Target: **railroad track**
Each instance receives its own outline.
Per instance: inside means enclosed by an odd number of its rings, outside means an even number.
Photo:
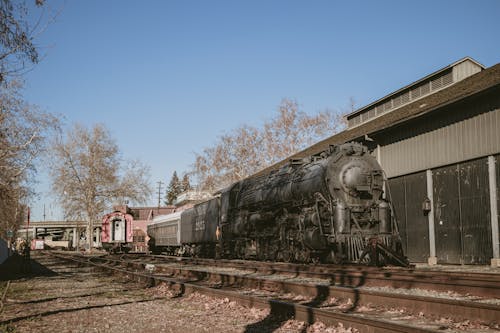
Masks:
[[[131,259],[125,256],[121,258],[103,257],[86,258],[77,256],[68,257],[58,254],[60,258],[70,259],[88,265],[112,271],[146,283],[151,286],[161,283],[167,284],[181,295],[195,291],[214,296],[228,298],[244,305],[270,308],[274,314],[291,317],[309,323],[320,320],[326,324],[336,324],[341,323],[345,326],[356,328],[363,332],[433,332],[442,330],[446,326],[431,319],[441,316],[453,317],[457,320],[472,319],[493,327],[500,316],[500,305],[435,297],[408,295],[391,292],[341,286],[291,281],[293,279],[271,279],[253,274],[224,273],[205,270],[201,267],[189,267],[178,262],[174,265],[163,264],[159,260],[144,256]],[[386,316],[389,308],[404,309],[401,316],[392,315]],[[292,295],[300,295],[306,298],[298,302]],[[356,309],[369,307],[374,310],[360,312]],[[409,313],[414,314],[413,320],[404,319]],[[329,304],[333,298],[335,304]],[[346,304],[341,300],[350,300]]]
[[[491,322],[500,318],[500,309],[499,305],[478,302],[477,298],[468,296],[460,299],[450,299],[447,294],[443,295],[425,296],[409,294],[399,290],[391,290],[366,287],[347,287],[328,284],[329,279],[298,282],[292,282],[301,279],[294,276],[287,276],[281,273],[281,277],[272,275],[261,275],[254,273],[249,273],[248,266],[239,272],[222,273],[218,271],[210,271],[198,266],[175,265],[171,266],[158,264],[156,268],[156,274],[164,274],[171,277],[180,277],[187,281],[209,281],[214,285],[222,285],[226,287],[241,288],[258,288],[263,290],[305,295],[319,299],[324,299],[331,297],[354,300],[353,307],[374,304],[381,304],[386,307],[403,308],[414,313],[429,313],[442,316],[453,314],[454,318],[473,318],[487,322]],[[127,265],[139,270],[144,265],[142,261],[134,262],[127,261]],[[459,297],[455,294],[454,298]],[[498,280],[496,285],[500,284]]]
[[[331,285],[357,288],[362,287],[389,287],[405,289],[422,289],[440,292],[449,292],[465,294],[472,296],[494,298],[500,298],[500,274],[490,273],[457,272],[445,271],[433,271],[411,268],[389,267],[376,267],[347,265],[343,266],[327,265],[309,265],[286,263],[271,263],[256,261],[226,260],[219,260],[195,258],[184,258],[167,256],[123,255],[122,258],[135,258],[139,260],[152,260],[174,262],[180,265],[196,265],[243,269],[252,268],[257,273],[268,274],[293,274],[299,277],[317,278],[329,280]]]

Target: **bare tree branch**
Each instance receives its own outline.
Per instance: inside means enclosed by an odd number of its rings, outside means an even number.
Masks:
[[[36,64],[40,61],[40,56],[39,51],[34,42],[36,37],[44,31],[48,25],[52,23],[57,15],[58,11],[53,12],[46,6],[42,6],[43,2],[39,0],[22,1],[0,0],[0,83],[7,81],[7,77],[14,77],[23,73],[29,67]],[[37,6],[30,6],[31,1]],[[32,17],[37,17],[38,19],[33,21]]]

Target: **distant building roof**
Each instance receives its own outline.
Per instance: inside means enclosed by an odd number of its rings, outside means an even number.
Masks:
[[[208,200],[209,199],[213,197],[210,193],[201,191],[193,190],[195,191],[187,191],[180,194],[178,196],[174,202],[175,206],[181,206],[190,203],[196,203]]]
[[[139,207],[130,207],[127,205],[117,205],[113,207],[114,211],[120,212],[124,214],[129,214],[133,215],[135,220],[151,220],[154,216],[166,214],[173,212],[175,210],[175,206],[170,205],[166,206],[157,207],[153,206]]]

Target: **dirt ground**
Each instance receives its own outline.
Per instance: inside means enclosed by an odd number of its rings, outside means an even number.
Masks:
[[[278,318],[270,315],[267,310],[243,307],[226,299],[211,298],[200,294],[193,294],[176,298],[167,287],[162,285],[147,289],[137,283],[133,283],[83,267],[78,268],[38,255],[31,263],[31,273],[27,275],[21,272],[22,262],[21,258],[12,258],[0,267],[0,295],[3,299],[0,315],[0,332],[114,332],[118,333],[131,332],[324,332],[355,332],[349,328],[337,327],[327,327],[320,323],[308,326],[304,323],[287,318]]]

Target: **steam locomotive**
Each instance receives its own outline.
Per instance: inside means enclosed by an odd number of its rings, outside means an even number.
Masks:
[[[337,263],[354,262],[375,265],[393,264],[407,266],[408,262],[403,252],[396,222],[389,202],[382,198],[384,181],[382,169],[366,147],[358,143],[346,143],[300,160],[292,160],[279,169],[251,177],[235,183],[220,192],[215,197],[182,212],[158,217],[148,227],[150,251],[178,255],[220,258],[234,258],[307,263],[312,262]]]

